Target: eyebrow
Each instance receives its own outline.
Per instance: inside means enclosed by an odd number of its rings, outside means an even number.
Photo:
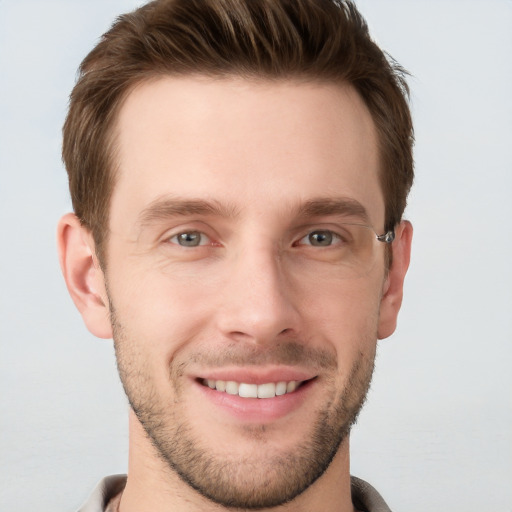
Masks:
[[[319,198],[308,201],[299,207],[298,212],[299,216],[307,218],[311,217],[332,216],[334,215],[356,217],[365,222],[370,224],[370,217],[365,207],[355,199],[341,197],[343,198]]]
[[[206,216],[213,216],[225,218],[233,218],[239,216],[239,210],[233,205],[226,205],[215,200],[191,199],[173,198],[159,198],[152,202],[140,213],[137,223],[141,228],[156,222],[175,217],[195,215]],[[365,222],[370,223],[369,215],[365,207],[355,199],[343,197],[339,198],[319,198],[310,200],[300,205],[292,211],[299,217],[310,218],[334,215],[356,217]]]
[[[151,203],[139,214],[138,223],[142,228],[156,221],[165,220],[174,217],[194,215],[213,216],[228,218],[238,216],[238,211],[234,206],[224,205],[214,200],[210,201],[198,199],[160,198]]]

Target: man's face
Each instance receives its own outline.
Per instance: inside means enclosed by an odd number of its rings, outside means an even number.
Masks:
[[[363,402],[372,373],[382,295],[386,284],[384,246],[376,247],[375,265],[354,276],[344,267],[343,243],[338,236],[344,223],[370,224],[380,234],[384,229],[384,202],[378,180],[377,138],[371,116],[357,94],[349,87],[311,83],[216,80],[190,77],[161,79],[140,85],[127,97],[117,124],[119,172],[112,199],[106,277],[120,375],[131,404],[162,459],[190,485],[209,498],[224,505],[250,508],[279,505],[301,493],[327,469]]]

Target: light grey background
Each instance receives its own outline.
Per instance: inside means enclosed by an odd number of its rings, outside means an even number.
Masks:
[[[395,511],[512,511],[512,200],[512,4],[511,0],[449,1],[359,0],[376,40],[415,76],[410,81],[417,138],[416,155],[417,178],[406,216],[415,224],[413,262],[406,285],[406,294],[397,334],[380,344],[376,374],[368,403],[353,434],[352,472],[374,483]],[[139,4],[134,0],[0,0],[0,510],[71,511],[78,507],[101,476],[126,470],[127,432],[127,406],[117,378],[111,342],[96,340],[87,332],[66,291],[58,266],[55,245],[55,225],[60,215],[70,209],[65,173],[60,160],[61,127],[77,66],[116,15]]]

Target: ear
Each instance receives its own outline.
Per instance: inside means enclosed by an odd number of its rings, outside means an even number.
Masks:
[[[91,333],[100,338],[112,338],[108,298],[106,292],[105,277],[95,253],[95,247],[92,235],[88,229],[81,225],[79,220],[74,214],[68,213],[59,220],[57,235],[60,264],[68,290],[88,329]]]
[[[384,284],[380,310],[378,332],[378,339],[384,339],[391,335],[395,330],[399,311],[401,306],[403,295],[403,285],[406,273],[409,265],[413,230],[411,223],[407,221],[402,221],[395,232],[395,239],[392,244],[393,257],[391,266]]]

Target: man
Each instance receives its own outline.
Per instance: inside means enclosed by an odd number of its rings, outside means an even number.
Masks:
[[[402,73],[370,39],[364,22],[352,3],[327,0],[157,0],[119,19],[82,64],[64,128],[64,155],[75,212],[62,217],[58,232],[61,264],[68,288],[89,330],[99,338],[113,337],[121,380],[130,403],[129,475],[104,479],[82,511],[205,510],[381,511],[390,510],[372,486],[349,475],[349,432],[366,397],[372,374],[377,340],[393,334],[402,298],[403,282],[409,261],[412,226],[401,218],[412,181],[412,127]]]

